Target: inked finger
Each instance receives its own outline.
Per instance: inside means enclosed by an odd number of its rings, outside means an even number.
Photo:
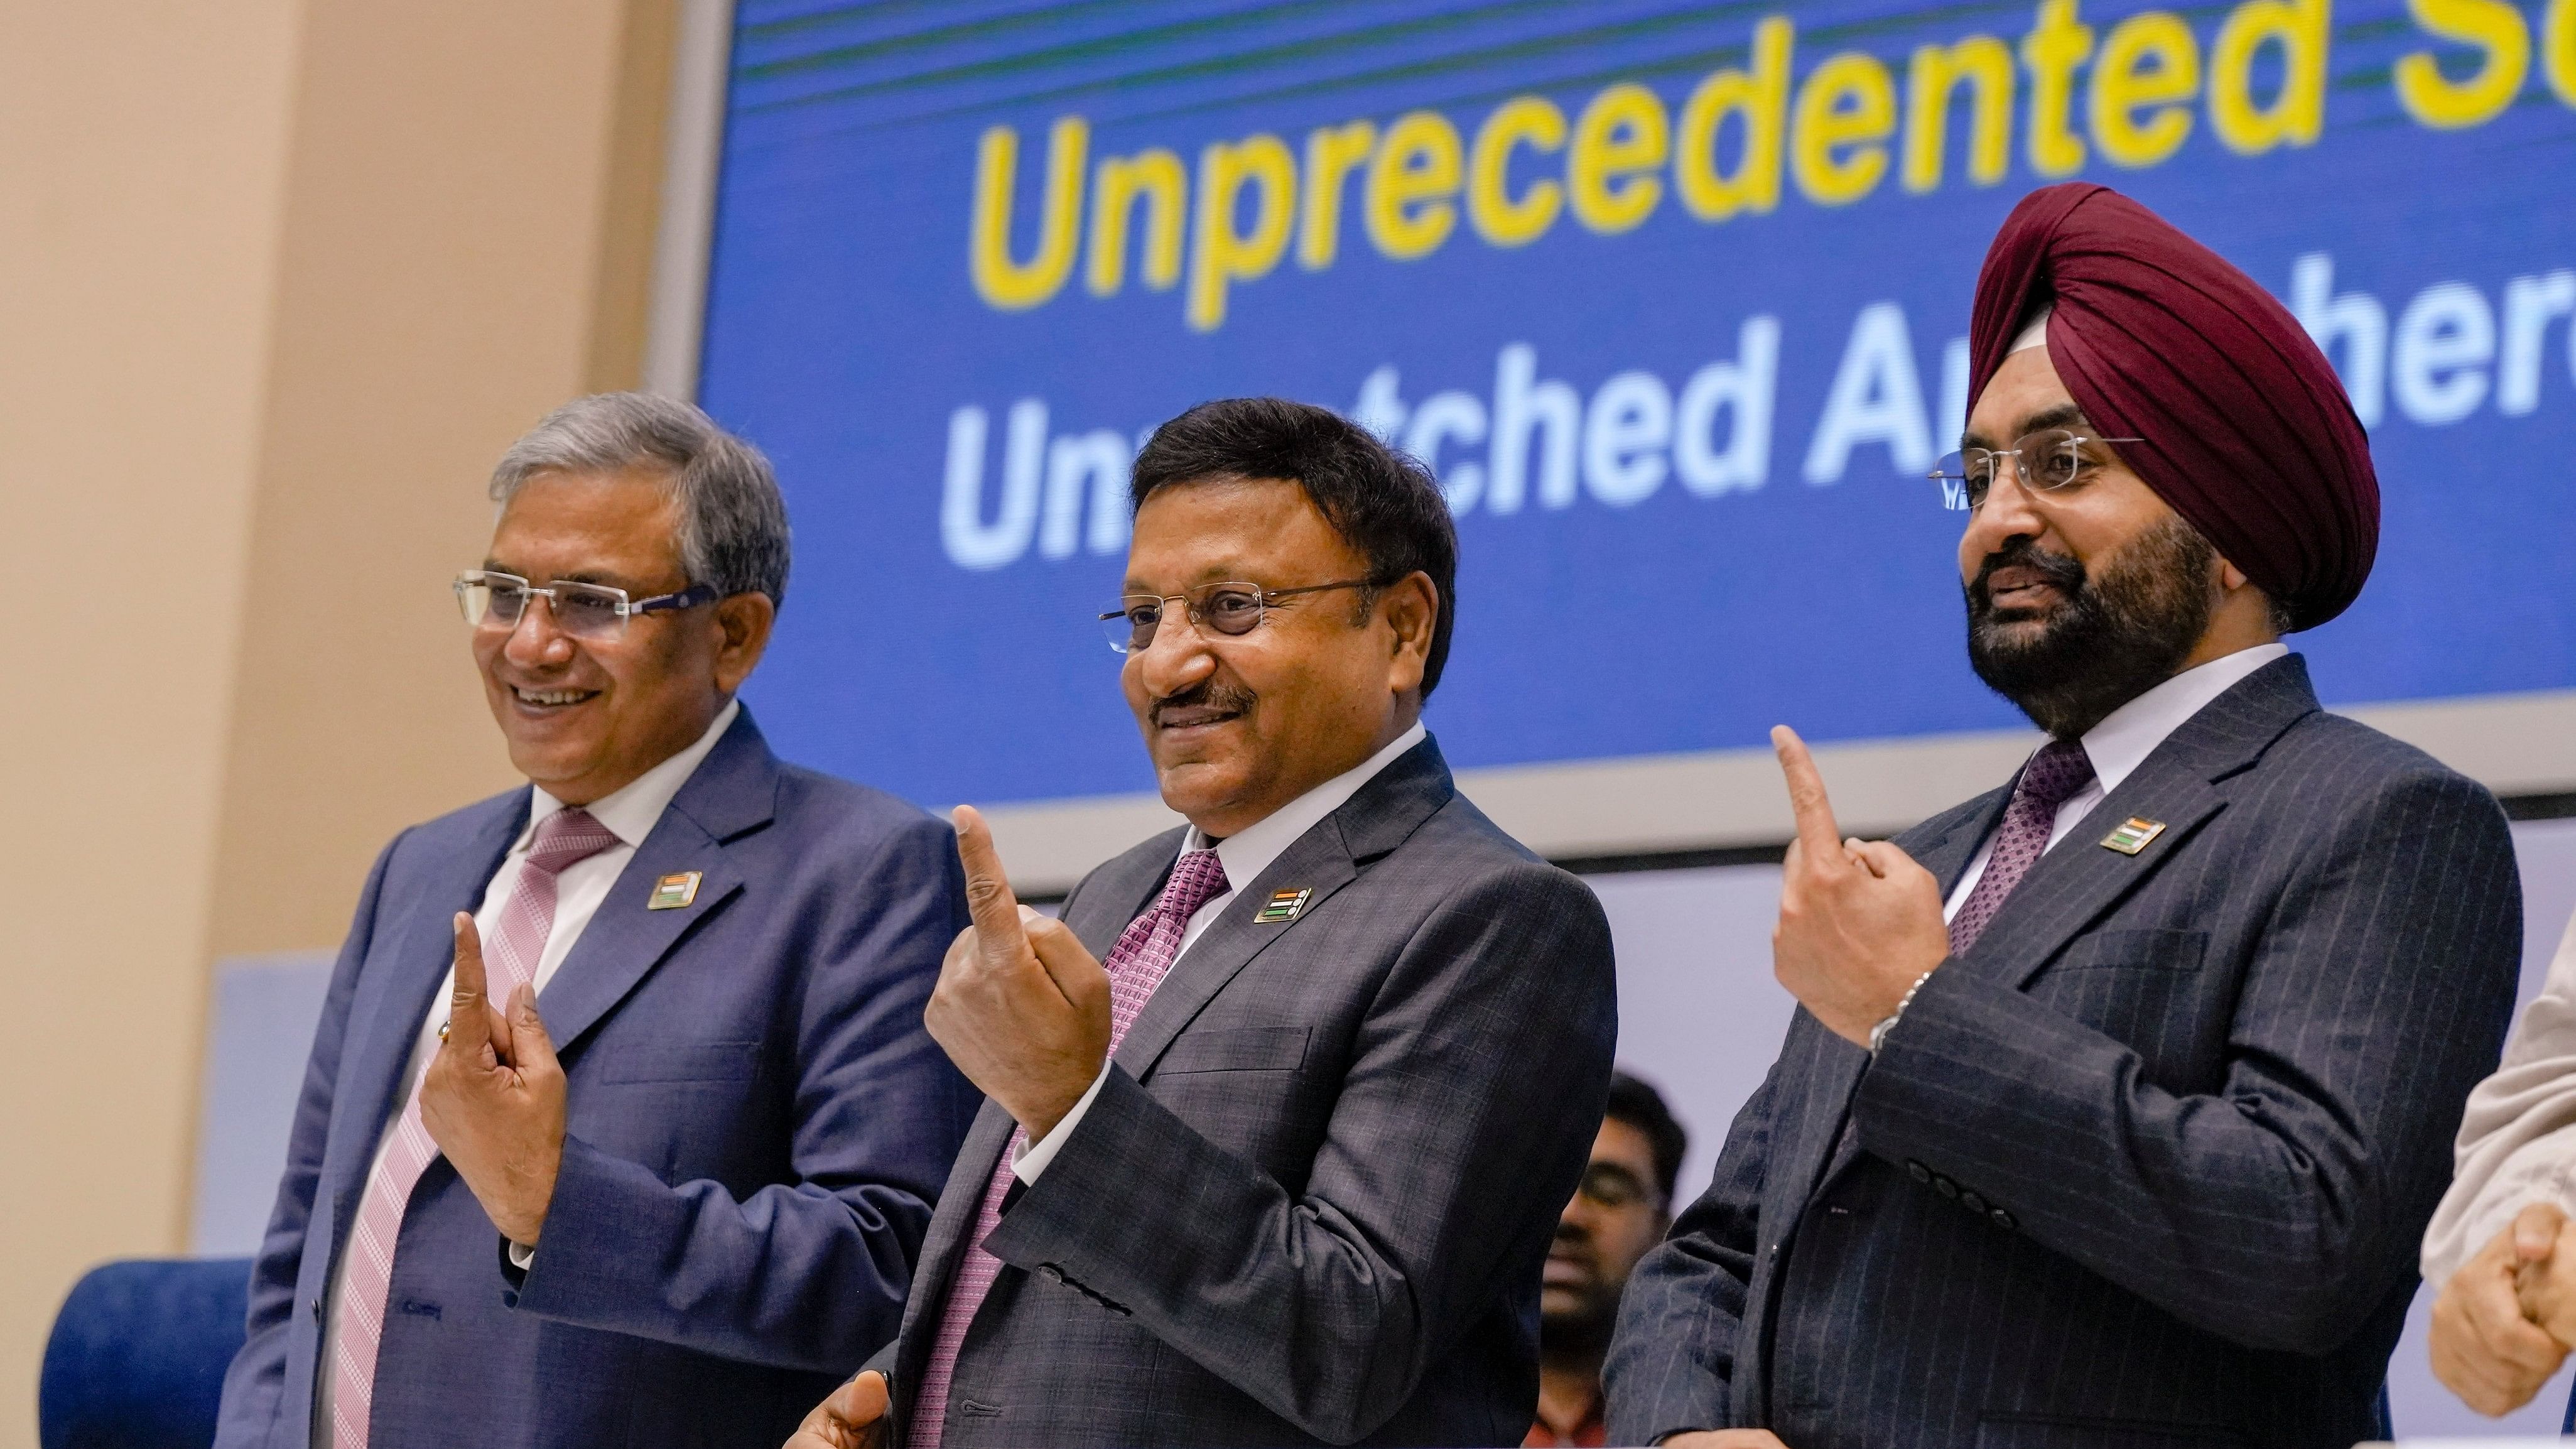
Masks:
[[[458,912],[453,919],[454,957],[454,980],[443,1052],[477,1057],[493,1040],[491,1014],[488,1002],[486,973],[480,947],[479,934],[470,913]]]
[[[985,821],[973,807],[960,805],[952,814],[979,951],[985,962],[997,964],[1017,958],[1025,942],[1019,907]]]
[[[1793,730],[1784,725],[1775,727],[1770,735],[1784,776],[1796,826],[1795,835],[1804,848],[1804,855],[1817,867],[1841,859],[1841,833],[1836,826],[1823,782],[1805,745]]]

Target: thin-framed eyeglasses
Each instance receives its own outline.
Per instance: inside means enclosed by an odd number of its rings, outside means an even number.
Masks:
[[[1163,621],[1166,603],[1183,602],[1189,622],[1206,632],[1225,637],[1240,637],[1259,627],[1271,606],[1293,596],[1346,589],[1378,587],[1378,580],[1363,578],[1268,591],[1251,582],[1218,582],[1201,585],[1180,596],[1123,595],[1119,608],[1098,615],[1112,651],[1122,655],[1149,649]]]
[[[2020,438],[2008,449],[1969,448],[1943,457],[1926,476],[1941,483],[1945,509],[1975,512],[2008,462],[2025,490],[2051,494],[2079,484],[2111,462],[2102,445],[2144,442],[2144,438],[2099,438],[2062,427],[2037,430]]]
[[[717,600],[722,595],[714,586],[700,582],[678,592],[634,599],[625,590],[611,586],[560,580],[539,588],[526,578],[491,570],[467,570],[458,575],[452,586],[467,623],[475,628],[509,632],[519,626],[531,598],[544,597],[556,628],[573,637],[596,640],[620,637],[634,615],[684,610]]]

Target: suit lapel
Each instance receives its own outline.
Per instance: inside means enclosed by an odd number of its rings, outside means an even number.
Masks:
[[[951,1283],[1001,1155],[1009,1143],[1017,1124],[1001,1105],[987,1097],[963,1142],[926,1233],[898,1334],[897,1393],[905,1396],[898,1422],[909,1417],[909,1394],[931,1344],[923,1318],[934,1311],[944,1312]]]
[[[1959,963],[2009,988],[2022,987],[2070,941],[2172,859],[2226,803],[2214,784],[2250,766],[2291,723],[2318,708],[2300,656],[2291,655],[2248,676],[2176,728],[2077,828],[2045,853],[2013,891]],[[2130,817],[2163,824],[2164,829],[2134,855],[2102,846],[2105,835]]]
[[[540,995],[540,1012],[559,1052],[580,1040],[650,972],[683,936],[746,887],[740,869],[727,858],[723,843],[768,822],[774,816],[778,766],[746,710],[683,786],[628,863]],[[687,906],[659,911],[647,908],[658,880],[690,870],[702,875],[693,899]]]
[[[357,1131],[333,1134],[340,1140],[364,1144],[364,1151],[336,1166],[338,1186],[349,1189],[369,1170],[376,1141],[403,1099],[404,1075],[437,992],[453,960],[453,915],[478,908],[485,888],[527,820],[531,795],[525,787],[490,804],[461,850],[426,862],[429,876],[418,884],[391,934],[392,948],[380,966],[371,956],[369,968],[382,973],[381,986],[351,1048],[345,1123]],[[354,1209],[357,1193],[343,1190],[339,1201]]]
[[[1900,838],[1896,843],[1936,878],[1945,902],[1973,857],[2002,814],[2011,794],[2009,785],[1989,792]]]
[[[1360,865],[1392,850],[1455,794],[1454,784],[1434,741],[1429,738],[1388,765],[1339,808],[1297,839],[1251,882],[1238,886],[1218,919],[1189,948],[1153,992],[1123,1040],[1114,1060],[1140,1080],[1191,1019],[1257,955],[1308,917],[1357,876]],[[1274,891],[1311,890],[1303,907],[1294,919],[1264,922],[1258,919]]]

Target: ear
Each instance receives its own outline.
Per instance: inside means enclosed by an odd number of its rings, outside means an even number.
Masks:
[[[2232,595],[2250,584],[2250,577],[2236,566],[2222,557],[2219,561],[2219,583],[2226,594]]]
[[[1382,590],[1376,608],[1392,635],[1390,688],[1399,695],[1419,690],[1424,679],[1440,607],[1437,588],[1427,573],[1418,570]]]
[[[759,662],[771,635],[776,617],[776,604],[765,594],[755,592],[732,595],[711,605],[718,636],[718,650],[715,663],[716,684],[721,692],[729,695],[737,691]]]

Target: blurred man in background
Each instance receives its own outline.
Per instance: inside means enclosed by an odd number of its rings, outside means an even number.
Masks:
[[[1523,1447],[1605,1445],[1607,1429],[1600,1381],[1602,1363],[1614,1329],[1621,1296],[1635,1263],[1661,1238],[1669,1224],[1669,1207],[1688,1137],[1654,1087],[1622,1071],[1612,1078],[1608,1105],[1582,1181],[1562,1213],[1544,1273],[1540,1303],[1540,1394],[1536,1420]]]
[[[920,1021],[942,949],[964,920],[963,888],[946,826],[882,793],[781,764],[734,696],[765,649],[789,570],[788,520],[765,458],[691,407],[636,393],[570,403],[509,449],[490,485],[501,510],[486,560],[456,582],[488,703],[526,786],[401,833],[374,866],[330,983],[271,1223],[253,1272],[248,1338],[227,1379],[218,1443],[227,1449],[776,1444],[810,1401],[893,1335],[921,1237],[973,1100]]]
[[[2336,1449],[2379,1435],[2378,1395],[2415,1286],[2415,1247],[2446,1182],[2462,1102],[2495,1060],[2519,974],[2519,884],[2508,823],[2488,791],[2404,744],[2320,709],[2304,665],[2277,636],[2328,622],[2358,596],[2376,551],[2379,500],[2366,438],[2327,361],[2289,312],[2240,271],[2117,192],[2071,183],[2027,196],[1998,234],[1977,286],[1967,446],[1943,472],[1971,506],[1958,550],[1973,667],[2051,736],[2013,780],[1886,843],[1842,839],[1805,746],[1774,732],[1799,830],[1786,860],[1773,966],[1801,1005],[1775,1067],[1733,1125],[1712,1185],[1634,1276],[1607,1370],[1613,1438],[1703,1448],[2240,1443]]]
[[[1203,404],[1159,428],[1132,468],[1134,526],[1123,598],[1102,617],[1165,802],[1190,821],[1099,866],[1068,897],[1060,923],[1017,908],[984,824],[958,811],[975,925],[951,950],[930,1009],[931,1030],[988,1097],[934,1221],[900,1339],[807,1420],[795,1449],[840,1449],[897,1436],[906,1448],[1513,1443],[1527,1431],[1537,1390],[1537,1294],[1553,1227],[1596,1135],[1616,1031],[1611,943],[1600,903],[1577,879],[1536,859],[1461,796],[1420,715],[1449,653],[1457,543],[1443,495],[1425,470],[1334,413],[1273,398]]]

